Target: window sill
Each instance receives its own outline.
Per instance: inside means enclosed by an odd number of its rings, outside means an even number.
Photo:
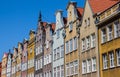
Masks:
[[[104,71],[108,70],[108,68],[103,69],[105,68],[101,69]]]
[[[114,66],[113,66],[108,69],[114,69],[116,67]]]

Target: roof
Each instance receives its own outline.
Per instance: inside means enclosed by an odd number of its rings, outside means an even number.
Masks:
[[[3,58],[6,58],[8,55],[8,53],[4,53]]]
[[[51,25],[54,32],[55,28],[55,23],[53,23]]]
[[[47,22],[42,22],[43,26],[46,26],[47,24]]]
[[[78,3],[74,1],[69,1],[66,9],[67,10],[70,4],[76,5]]]
[[[77,10],[78,15],[81,16],[83,13],[83,8],[78,7]]]
[[[117,3],[120,2],[119,0],[88,0],[94,14],[96,13],[100,13],[106,10]]]

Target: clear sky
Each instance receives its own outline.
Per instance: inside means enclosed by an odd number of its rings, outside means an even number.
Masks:
[[[2,58],[4,52],[8,52],[8,51],[10,48],[13,53],[13,48],[14,46],[17,47],[18,42],[22,42],[24,38],[28,38],[29,32],[32,29],[36,30],[37,26],[38,16],[40,9],[42,13],[42,20],[44,21],[51,22],[55,22],[55,11],[58,9],[62,9],[64,12],[64,16],[66,16],[66,7],[68,3],[68,0],[0,0],[0,62]],[[85,0],[73,0],[77,2],[78,7],[83,7],[84,5]]]

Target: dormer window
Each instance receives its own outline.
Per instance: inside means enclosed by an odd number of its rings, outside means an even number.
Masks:
[[[73,23],[71,21],[69,24],[69,31],[70,33],[73,29]]]
[[[57,40],[60,36],[60,32],[59,28],[56,32],[57,36]]]

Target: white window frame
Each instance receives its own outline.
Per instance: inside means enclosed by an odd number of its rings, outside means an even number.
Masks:
[[[58,77],[56,75],[56,66],[54,69],[54,77]]]
[[[65,45],[66,49],[66,54],[69,53],[69,41],[66,41],[66,47]]]
[[[61,65],[61,77],[64,77],[64,65]]]
[[[74,62],[74,74],[78,74],[78,60],[77,60],[75,61]]]
[[[57,29],[56,33],[57,39],[60,37],[60,29]]]
[[[74,69],[73,62],[71,62],[70,65],[70,75],[73,75],[74,73]]]
[[[56,60],[56,55],[57,57],[56,53],[56,49],[54,49],[54,60]]]
[[[69,76],[70,74],[69,64],[70,63],[66,64],[66,76]]]
[[[61,58],[65,57],[64,56],[64,45],[61,45],[60,52],[61,50]]]
[[[83,38],[82,41],[82,49],[84,53],[85,50],[85,38]]]
[[[102,55],[103,59],[103,69],[107,69],[108,67],[108,65],[107,54],[104,54]]]
[[[114,21],[114,38],[120,37],[120,21],[119,20],[115,20],[117,21]]]
[[[70,49],[70,52],[74,51],[73,50],[73,39],[70,39],[69,43],[70,47],[69,45]]]
[[[86,43],[87,49],[90,49],[90,37],[89,35],[86,39]]]
[[[109,55],[110,64],[110,68],[111,68],[115,67],[114,62],[114,52],[110,52]]]
[[[96,41],[95,33],[91,35],[91,48],[95,47]]]
[[[82,60],[82,74],[85,74],[87,71],[87,64],[85,59],[83,62]]]
[[[96,57],[93,57],[92,60],[92,72],[96,71]]]
[[[117,49],[116,56],[117,54],[117,66],[120,66],[120,49]]]
[[[112,24],[109,24],[107,27],[107,31],[108,41],[112,40],[113,38],[113,34],[112,33],[113,31]]]
[[[74,44],[73,47],[74,45],[73,49],[76,50],[78,45],[77,37],[74,37],[73,41],[74,40],[73,44],[74,42]]]
[[[91,71],[91,59],[88,59],[87,62],[87,73],[90,73]]]
[[[101,31],[101,43],[105,43],[107,40],[107,35],[106,28],[103,28]],[[105,30],[105,35],[103,31]]]

